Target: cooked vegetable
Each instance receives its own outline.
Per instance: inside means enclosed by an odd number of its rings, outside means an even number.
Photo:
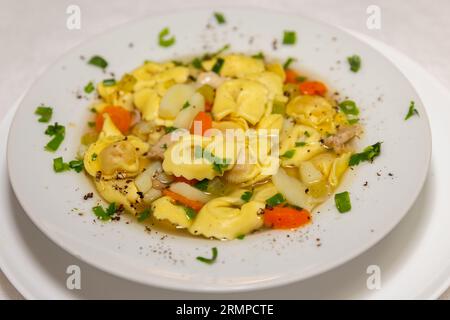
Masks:
[[[39,122],[46,123],[50,121],[52,117],[53,111],[54,110],[50,107],[44,106],[40,106],[35,110],[35,114],[40,116],[40,118],[38,120]]]
[[[96,66],[102,69],[104,69],[108,66],[108,62],[102,57],[97,55],[94,56],[89,59],[88,64]]]
[[[352,55],[347,58],[347,60],[350,66],[350,70],[353,72],[358,72],[361,66],[361,58],[357,55]]]
[[[340,213],[345,213],[351,210],[351,204],[349,192],[345,191],[345,192],[335,194],[335,203],[337,208]]]
[[[299,85],[299,89],[302,94],[309,95],[317,95],[321,96],[325,95],[325,94],[327,90],[326,86],[321,82],[315,81],[304,81],[306,82],[301,82]]]
[[[223,14],[219,12],[215,12],[214,15],[215,18],[218,24],[225,24],[226,22],[226,20]]]
[[[378,142],[375,144],[367,147],[360,153],[353,154],[350,158],[349,162],[349,166],[353,166],[357,165],[361,162],[364,161],[368,161],[372,162],[376,157],[380,155],[381,151],[381,142]]]
[[[407,120],[413,116],[414,115],[415,115],[419,116],[419,112],[415,108],[415,102],[413,101],[411,101],[410,104],[407,115],[405,116],[405,120]]]
[[[216,260],[218,255],[218,251],[216,247],[213,247],[212,250],[212,256],[211,258],[207,258],[199,256],[196,258],[197,260],[207,264],[213,264]]]
[[[102,131],[104,122],[104,114],[107,113],[110,117],[116,127],[123,133],[127,133],[129,130],[131,125],[132,119],[131,113],[123,108],[118,106],[109,106],[104,108],[102,112],[98,113],[96,119],[96,129],[98,132]]]
[[[285,30],[283,34],[283,39],[282,43],[285,45],[294,45],[296,42],[296,33],[295,31],[291,31]]]
[[[170,29],[166,27],[167,28],[162,29],[158,36],[158,42],[161,47],[169,47],[175,44],[175,36],[169,37],[170,31]]]
[[[197,211],[198,211],[203,207],[203,203],[199,201],[194,200],[187,198],[184,196],[174,192],[173,191],[168,189],[164,189],[162,192],[164,196],[165,195],[169,197],[175,201],[180,203],[193,209]]]
[[[202,111],[197,114],[193,120],[190,130],[191,134],[199,134],[203,136],[208,130],[212,128],[212,120],[211,116],[207,113]]]
[[[270,227],[276,229],[290,229],[297,228],[306,224],[310,222],[311,218],[309,212],[305,210],[291,207],[283,205],[279,205],[274,207],[266,208],[264,212],[264,222],[265,226]]]

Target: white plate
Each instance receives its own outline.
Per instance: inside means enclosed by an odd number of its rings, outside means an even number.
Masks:
[[[33,86],[22,101],[12,125],[8,143],[8,162],[11,181],[19,201],[33,222],[51,239],[72,254],[101,269],[131,280],[167,288],[195,291],[235,291],[269,287],[307,278],[338,266],[368,249],[388,233],[408,211],[422,188],[429,165],[431,140],[427,117],[419,98],[410,84],[392,64],[376,51],[341,30],[300,17],[256,11],[223,9],[229,25],[206,29],[205,24],[212,21],[211,11],[197,11],[154,17],[130,24],[97,38],[73,50],[50,68]],[[332,200],[321,206],[310,227],[289,233],[272,231],[250,236],[243,241],[221,242],[172,236],[161,239],[161,234],[143,232],[143,227],[133,223],[94,223],[90,212],[95,201],[83,201],[81,197],[92,189],[84,175],[54,173],[51,164],[55,155],[44,152],[43,148],[48,138],[42,133],[45,129],[33,113],[38,104],[44,103],[55,107],[54,120],[64,124],[71,123],[60,155],[67,159],[74,158],[87,114],[86,101],[76,99],[75,91],[91,80],[99,81],[109,76],[87,65],[79,57],[100,54],[107,58],[113,71],[118,75],[131,69],[146,59],[160,60],[201,53],[203,45],[212,44],[217,48],[229,42],[234,51],[253,52],[261,50],[268,55],[283,59],[290,56],[299,57],[299,67],[311,70],[345,96],[352,97],[361,107],[366,133],[359,143],[361,147],[383,140],[382,155],[371,165],[361,165],[349,175],[341,188],[351,192],[353,211],[344,215],[337,213]],[[278,50],[272,52],[272,39],[281,37],[283,30],[297,30],[298,43],[295,47],[279,46]],[[157,33],[167,25],[177,37],[176,47],[169,49],[159,48],[156,43]],[[219,248],[219,262],[211,266],[202,264],[195,260],[196,256],[209,254],[212,246]],[[362,70],[355,74],[348,71],[346,57],[356,53],[363,58]],[[421,116],[403,120],[412,99]],[[370,187],[362,187],[366,180]],[[127,46],[132,41],[134,48]]]
[[[450,116],[450,110],[446,107],[450,102],[450,93],[442,85],[406,56],[383,44],[372,39],[364,39],[391,59],[414,84],[425,104],[429,107],[430,119],[434,136],[434,154],[429,175],[421,196],[399,226],[379,243],[365,253],[340,267],[316,277],[289,285],[267,290],[254,291],[247,293],[212,295],[179,292],[141,285],[112,276],[90,266],[68,254],[45,237],[28,218],[18,203],[6,177],[6,158],[0,158],[0,165],[3,175],[0,185],[0,267],[17,289],[28,299],[125,299],[137,298],[156,299],[208,299],[212,298],[233,299],[305,299],[309,298],[332,299],[347,299],[351,298],[368,299],[431,299],[439,297],[450,284],[450,234],[447,227],[450,223],[450,217],[447,213],[450,206],[450,199],[446,193],[450,186],[450,174],[448,164],[450,160],[449,150],[445,147],[449,131],[446,121]],[[65,269],[70,265],[78,265],[81,270],[81,290],[67,290]],[[368,290],[366,286],[367,275],[366,268],[373,264],[380,266],[382,283],[381,290]],[[2,153],[6,152],[6,135],[11,123],[15,106],[0,126],[0,144]]]

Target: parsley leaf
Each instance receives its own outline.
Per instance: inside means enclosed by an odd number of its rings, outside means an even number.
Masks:
[[[200,181],[195,184],[194,183],[194,187],[202,191],[206,191],[208,187],[209,183],[209,180],[207,179],[205,179]]]
[[[92,209],[94,213],[97,217],[98,218],[103,221],[107,221],[111,219],[112,217],[116,212],[117,211],[115,203],[111,203],[106,210],[101,206],[97,206]]]
[[[410,118],[414,115],[415,115],[419,116],[419,112],[415,109],[415,102],[413,101],[411,101],[410,104],[407,115],[406,115],[404,120],[408,120]]]
[[[291,159],[295,154],[296,150],[294,149],[290,149],[292,150],[288,150],[283,154],[280,156],[283,158]]]
[[[296,142],[295,145],[297,147],[303,147],[307,145],[307,143],[302,141],[298,142]]]
[[[150,215],[151,214],[151,210],[148,208],[146,209],[142,212],[139,214],[137,218],[138,222],[142,222],[146,220]]]
[[[212,250],[212,258],[208,258],[202,257],[200,256],[196,258],[199,261],[208,264],[213,264],[216,260],[218,255],[218,251],[216,247],[213,247]]]
[[[202,69],[202,60],[199,58],[197,57],[193,59],[191,63],[194,68],[198,69]]]
[[[223,14],[219,12],[215,12],[214,15],[215,18],[218,24],[225,24],[226,22],[226,20]]]
[[[100,68],[104,69],[108,66],[108,62],[102,57],[97,55],[94,56],[89,59],[88,64],[96,66]]]
[[[353,72],[358,72],[361,66],[361,58],[357,55],[354,55],[347,57],[347,60],[350,66],[350,70]]]
[[[297,60],[296,59],[291,57],[289,57],[285,62],[283,65],[284,70],[285,69],[288,69],[293,62]]]
[[[185,109],[189,107],[190,107],[190,105],[189,101],[186,101],[182,107],[181,110]]]
[[[381,152],[381,142],[378,142],[375,144],[367,147],[360,153],[353,154],[350,158],[349,162],[349,166],[354,166],[359,164],[360,162],[365,161],[373,161],[375,157],[379,156]]]
[[[264,60],[265,58],[264,54],[262,54],[264,53],[260,51],[259,53],[252,55],[252,58]]]
[[[168,37],[170,33],[170,29],[167,27],[163,29],[162,29],[158,36],[159,44],[160,46],[165,47],[169,47],[175,44],[176,39],[175,36],[169,37]]]
[[[249,202],[252,196],[253,196],[253,192],[249,191],[244,192],[241,196],[241,200],[246,201],[244,202]]]
[[[35,114],[40,116],[41,117],[37,120],[40,122],[44,123],[48,123],[51,119],[52,118],[53,110],[51,107],[45,106],[40,106],[35,110]]]
[[[282,194],[280,193],[278,193],[273,196],[269,198],[266,200],[266,204],[271,207],[274,207],[286,201]]]

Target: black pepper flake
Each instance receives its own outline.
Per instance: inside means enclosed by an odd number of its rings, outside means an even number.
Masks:
[[[276,39],[275,38],[272,42],[272,48],[273,50],[277,50],[278,48],[278,40]]]
[[[96,174],[95,178],[98,183],[100,181],[102,176],[102,172],[101,171],[97,171]]]
[[[139,196],[141,200],[142,198],[143,200],[144,196],[143,192],[138,191],[137,193]]]
[[[305,190],[305,194],[308,194],[309,192],[309,188],[306,188]]]
[[[388,176],[392,177],[393,175],[393,173],[388,173]]]
[[[86,193],[88,194],[84,195],[83,199],[86,200],[93,198],[93,192],[89,192],[91,193]]]
[[[368,181],[364,181],[366,182],[362,185],[366,187],[368,186]]]

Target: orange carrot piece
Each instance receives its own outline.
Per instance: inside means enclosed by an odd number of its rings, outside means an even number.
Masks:
[[[194,184],[198,183],[198,180],[194,179],[190,180],[185,178],[182,176],[178,177],[176,177],[173,179],[177,182],[184,182],[190,185],[196,185]]]
[[[97,114],[96,121],[96,129],[99,133],[102,130],[104,122],[104,116],[103,118],[104,112],[108,114],[113,122],[119,130],[123,133],[127,133],[130,128],[132,120],[132,116],[130,112],[121,107],[117,106],[108,106],[101,112]]]
[[[272,208],[266,208],[264,212],[264,222],[265,226],[270,227],[276,229],[290,229],[297,228],[306,224],[310,222],[311,219],[310,214],[307,210],[294,208],[283,205],[279,205]]]
[[[205,111],[207,112],[211,112],[213,104],[207,101],[205,101]]]
[[[286,77],[285,78],[285,83],[294,83],[294,84],[298,83],[298,78],[299,76],[297,72],[291,69],[286,69],[285,72]]]
[[[212,119],[210,115],[208,113],[204,112],[199,112],[196,117],[195,117],[190,129],[191,134],[199,134],[204,135],[206,131],[212,128]]]
[[[299,89],[302,94],[307,95],[318,95],[322,96],[326,93],[327,89],[325,85],[321,82],[315,81],[307,81],[299,84]]]
[[[203,203],[202,203],[198,201],[189,199],[183,196],[168,189],[165,189],[161,192],[166,196],[168,196],[175,201],[180,203],[195,210],[195,211],[199,211],[203,206]]]

